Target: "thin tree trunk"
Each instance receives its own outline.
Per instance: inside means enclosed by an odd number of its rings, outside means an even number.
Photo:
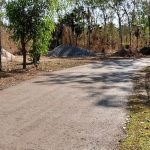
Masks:
[[[34,36],[33,43],[33,62],[36,67],[37,64],[37,60],[36,47],[36,38]]]
[[[83,15],[83,26],[84,24],[83,33],[84,44],[84,48],[86,45],[86,41],[85,28],[85,24],[84,17],[84,13]]]
[[[124,11],[127,17],[128,23],[129,37],[129,43],[131,49],[132,43],[132,38],[131,25],[130,19],[128,13],[126,9],[124,9]]]
[[[106,30],[107,32],[106,27],[107,23],[107,19],[105,15],[106,12],[105,12],[103,8],[102,14],[103,12],[104,25],[104,35],[103,39],[104,41],[103,45],[103,49],[105,52],[106,42]]]
[[[88,48],[90,48],[91,39],[90,38],[90,24],[88,27]]]
[[[149,39],[148,42],[149,40],[148,44],[150,47],[150,16],[148,17],[149,23]]]
[[[76,46],[78,46],[78,36],[76,34]]]
[[[84,47],[86,47],[86,37],[85,28],[83,32],[84,43]]]
[[[148,16],[149,26],[149,47],[150,45],[150,1],[149,4],[149,12]]]
[[[117,13],[118,17],[119,25],[119,30],[120,44],[120,48],[123,49],[123,42],[122,29],[121,18],[119,12]]]
[[[72,45],[72,35],[70,27],[69,30],[69,44]]]
[[[1,34],[1,25],[0,27],[0,73],[2,70],[2,47]]]
[[[22,39],[21,42],[22,47],[23,59],[23,69],[26,69],[26,46],[25,48],[26,45],[24,41],[24,39]]]
[[[138,50],[139,44],[139,36],[137,36],[137,43],[136,50]]]
[[[90,31],[90,27],[91,29],[90,24],[90,11],[88,7],[88,48],[90,48],[91,39],[90,36],[91,38]]]
[[[131,25],[129,17],[128,18],[128,23],[129,35],[129,43],[131,49],[132,43],[132,38]]]

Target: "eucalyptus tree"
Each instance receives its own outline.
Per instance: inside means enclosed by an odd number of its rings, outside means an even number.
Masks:
[[[118,18],[119,31],[120,43],[120,48],[123,49],[123,41],[122,26],[122,20],[124,13],[122,13],[122,4],[124,0],[111,0],[109,3],[111,8],[113,9],[116,14]]]
[[[50,38],[51,36],[51,31],[52,33],[54,27],[52,19],[53,15],[52,11],[54,11],[57,6],[58,1],[54,0],[48,0],[50,1],[44,0],[10,0],[12,1],[8,1],[6,5],[6,14],[8,18],[9,22],[10,29],[13,31],[13,37],[16,41],[20,41],[21,42],[23,58],[23,69],[26,69],[26,56],[27,52],[26,47],[27,43],[32,40],[33,42],[33,50],[35,53],[36,55],[36,50],[39,45],[37,41],[42,41],[38,39],[43,39],[44,36],[46,36],[46,40],[48,35]],[[42,34],[43,29],[44,27],[45,32],[48,31],[46,35],[44,35]],[[47,28],[51,28],[47,30],[46,31]],[[49,27],[47,25],[48,23]],[[47,44],[47,43],[48,42],[44,43]],[[44,26],[42,25],[45,24]]]
[[[147,7],[149,7],[148,2],[147,0],[131,0],[132,6],[133,10],[132,8],[131,17],[131,25],[132,31],[134,34],[137,40],[136,41],[136,48],[138,48],[138,45],[139,41],[141,35],[143,40],[144,39],[147,40],[148,38],[148,25],[149,27],[148,18],[148,12],[149,8]],[[150,31],[150,28],[149,29]]]
[[[1,37],[2,39],[1,34],[1,20],[2,14],[0,12],[0,71],[2,71],[2,46]],[[0,9],[1,11],[1,7]]]
[[[103,45],[103,49],[105,52],[105,48],[106,42],[108,39],[108,28],[109,26],[108,25],[111,18],[112,20],[113,16],[114,18],[113,13],[109,6],[109,0],[95,0],[95,7],[98,8],[98,9],[100,12],[101,13],[100,18],[101,19],[103,20],[103,30],[104,28],[103,35],[103,40],[102,38]]]
[[[131,49],[132,43],[132,15],[133,7],[132,9],[133,5],[132,7],[132,1],[124,1],[122,5],[122,9],[126,16],[127,20],[128,27],[129,37],[129,45]]]
[[[84,32],[85,23],[85,19],[87,14],[85,11],[83,6],[78,4],[77,4],[70,13],[67,13],[64,17],[59,19],[59,24],[62,25],[62,24],[67,26],[70,27],[71,31],[71,32],[70,36],[69,34],[70,44],[72,44],[72,37],[74,38],[75,36],[76,40],[76,44],[77,46],[77,41],[79,36]]]
[[[149,32],[149,47],[150,45],[150,1],[146,0],[147,5],[148,9],[147,8],[148,12],[148,20]]]

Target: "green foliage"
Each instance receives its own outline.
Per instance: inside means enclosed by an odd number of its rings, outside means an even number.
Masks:
[[[37,34],[35,38],[36,38],[36,42],[34,46],[33,44],[33,52],[34,56],[37,56],[47,54],[47,53],[51,39],[52,39],[52,34],[55,28],[55,25],[53,21],[47,17],[45,17],[42,21],[40,25],[39,24]]]
[[[6,13],[9,20],[9,24],[10,28],[13,32],[13,38],[17,41],[21,41],[23,56],[23,64],[25,69],[26,67],[26,46],[24,46],[28,43],[26,42],[33,41],[32,48],[33,46],[33,55],[40,55],[46,53],[47,50],[48,52],[48,48],[49,42],[52,36],[52,32],[54,29],[54,24],[53,20],[54,12],[56,9],[58,5],[58,1],[56,0],[14,0],[12,1],[8,1],[6,5]]]
[[[9,21],[9,26],[13,33],[13,39],[17,41],[21,42],[22,47],[23,59],[23,67],[25,70],[26,66],[26,45],[29,41],[32,42],[33,51],[33,55],[38,55],[45,54],[48,49],[49,43],[51,38],[52,38],[51,34],[54,29],[54,24],[53,20],[54,16],[54,12],[58,9],[58,1],[60,0],[9,0],[11,1],[6,1],[6,14],[7,18]],[[5,1],[6,0],[0,0],[0,8]],[[0,18],[1,20],[2,13],[0,13]],[[70,1],[72,0],[67,0]]]
[[[5,0],[0,0],[0,25],[4,24],[3,23],[2,20],[5,14],[4,15],[3,8],[5,4]]]
[[[51,1],[49,0],[47,4],[47,1],[34,0],[14,0],[16,1],[12,1],[8,2],[6,7],[8,19],[9,19],[10,26],[11,30],[12,28],[14,33],[14,38],[17,40],[19,40],[21,36],[25,36],[24,37],[26,40],[27,41],[34,37],[37,33],[35,33],[39,31],[39,27],[37,26],[40,26],[41,22],[45,16],[50,17],[52,16],[54,9],[57,3],[51,0]]]
[[[32,27],[32,0],[18,0],[14,1],[9,1],[6,6],[6,14],[9,20],[9,26],[10,28],[13,32],[13,38],[17,41],[21,40],[23,38],[25,41],[26,42],[30,40],[31,38],[31,32],[30,34]]]
[[[83,16],[87,13],[84,11],[84,7],[83,6],[79,6],[79,7],[74,8],[71,13],[66,14],[63,19],[62,17],[61,20],[58,21],[62,24],[65,24],[71,27],[72,31],[78,33],[76,34],[80,34],[83,30],[84,29]]]

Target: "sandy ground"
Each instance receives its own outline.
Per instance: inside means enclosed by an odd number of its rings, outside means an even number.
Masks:
[[[145,66],[150,64],[150,59],[145,59],[133,60],[116,60],[106,61],[99,63],[95,63],[55,72],[41,74],[35,78],[4,90],[0,91],[0,150],[116,150],[117,148],[118,140],[122,137],[123,129],[127,115],[126,106],[128,97],[132,91],[132,85],[130,81],[133,73]]]

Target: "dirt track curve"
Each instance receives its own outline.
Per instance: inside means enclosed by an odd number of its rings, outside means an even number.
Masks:
[[[150,64],[150,59],[145,59],[131,60],[113,60],[81,66],[56,72],[42,74],[33,79],[23,82],[22,83],[4,90],[0,91],[0,150],[116,150],[118,142],[123,132],[122,128],[124,125],[127,114],[126,108],[127,98],[131,93],[132,85],[130,81],[133,73],[145,66]]]

